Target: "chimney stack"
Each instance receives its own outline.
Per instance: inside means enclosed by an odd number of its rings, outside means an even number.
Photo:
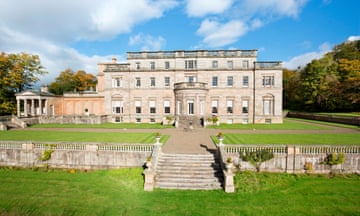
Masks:
[[[116,63],[117,61],[116,57],[113,57],[112,59],[112,63]]]

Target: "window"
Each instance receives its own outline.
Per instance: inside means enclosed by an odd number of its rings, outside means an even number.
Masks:
[[[243,77],[242,82],[243,87],[248,87],[249,85],[249,77],[247,76],[243,76],[242,79]]]
[[[156,108],[155,101],[151,100],[153,101],[149,101],[150,113],[152,114],[156,113]]]
[[[119,114],[123,113],[123,101],[112,101],[112,113],[115,114]]]
[[[123,122],[123,117],[121,116],[116,116],[115,118],[115,122],[118,123]]]
[[[233,101],[231,100],[227,100],[227,112],[228,114],[232,114],[233,112]]]
[[[167,71],[170,67],[170,62],[166,61],[165,64],[165,68]]]
[[[274,76],[263,76],[263,86],[265,87],[269,87],[274,86]]]
[[[233,76],[228,76],[227,79],[227,86],[233,86]]]
[[[140,70],[140,62],[136,62],[136,70]]]
[[[214,69],[218,68],[218,61],[212,61],[212,68]]]
[[[141,118],[136,118],[136,123],[141,123]]]
[[[136,85],[135,83],[136,88],[140,88],[141,86],[141,78],[140,77],[136,77]]]
[[[150,62],[150,68],[151,70],[155,70],[155,62]]]
[[[212,86],[218,86],[218,77],[217,76],[213,76],[212,79]]]
[[[122,79],[117,77],[118,78],[112,78],[112,86],[113,88],[117,88],[122,87]]]
[[[228,69],[233,69],[233,61],[228,61],[227,64]]]
[[[218,101],[217,100],[213,100],[212,103],[212,113],[214,114],[218,113]]]
[[[192,83],[196,80],[195,79],[194,76],[188,76],[187,78],[187,82]]]
[[[165,85],[164,83],[165,87],[169,87],[170,85],[170,77],[165,77],[164,80]]]
[[[248,69],[249,67],[249,61],[245,60],[247,61],[243,61],[242,64],[243,69]]]
[[[168,100],[164,101],[164,113],[166,114],[170,114],[170,101],[166,101]]]
[[[271,100],[264,100],[263,103],[263,109],[264,115],[271,115],[271,109],[272,111],[271,106]]]
[[[185,69],[196,69],[197,68],[197,64],[196,60],[186,60],[185,63]]]
[[[156,123],[155,118],[150,118],[150,123],[155,123],[155,121]]]
[[[244,114],[248,114],[248,100],[243,100],[242,103],[242,113]]]
[[[136,113],[139,114],[141,113],[141,101],[138,100],[136,101],[135,102]]]
[[[155,77],[150,77],[150,87],[155,87]]]

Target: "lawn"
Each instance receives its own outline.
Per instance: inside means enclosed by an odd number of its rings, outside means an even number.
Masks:
[[[150,124],[148,123],[137,124],[135,123],[105,123],[101,124],[40,124],[32,125],[29,127],[34,128],[93,128],[114,129],[135,129],[133,128],[140,129],[156,129],[173,128],[173,126],[171,125],[163,125],[159,123]]]
[[[301,121],[297,121],[294,119],[289,119],[285,118],[283,122],[283,124],[220,124],[219,126],[215,126],[210,123],[207,127],[208,128],[223,129],[232,129],[251,130],[255,129],[260,130],[331,130],[327,127],[325,127],[319,124],[309,124],[305,122]]]
[[[235,134],[231,133],[227,134],[224,130],[224,138],[223,143],[226,144],[290,144],[307,144],[340,145],[360,145],[360,133],[347,133],[339,134],[341,133],[321,134],[271,134]],[[215,143],[219,143],[215,134],[211,138]]]
[[[330,178],[324,175],[293,175],[281,173],[274,174],[245,172],[235,175],[236,192],[231,194],[225,193],[221,190],[213,191],[195,191],[163,190],[157,189],[153,192],[143,192],[142,168],[128,168],[113,170],[104,170],[88,172],[77,172],[73,174],[67,171],[58,170],[54,171],[11,170],[4,168],[0,170],[0,215],[231,215],[360,215],[360,175],[339,176]]]
[[[103,142],[126,143],[141,143],[148,144],[155,143],[155,133],[140,133],[136,132],[132,133],[130,132],[90,132],[68,131],[45,131],[39,130],[34,131],[26,130],[10,130],[8,131],[0,131],[0,140],[16,140],[39,141],[58,141],[81,142]],[[164,143],[170,137],[167,135],[162,135],[160,142]]]

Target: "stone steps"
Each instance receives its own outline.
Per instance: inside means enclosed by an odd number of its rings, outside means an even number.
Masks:
[[[211,190],[222,189],[223,176],[218,160],[214,156],[210,154],[206,155],[192,154],[167,154],[161,153],[159,157],[158,162],[156,173],[155,182],[155,187],[159,188],[168,189],[198,190]]]

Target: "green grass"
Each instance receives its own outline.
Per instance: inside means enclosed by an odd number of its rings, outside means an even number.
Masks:
[[[299,121],[292,121],[288,119],[284,119],[283,124],[231,124],[221,124],[218,126],[208,125],[207,128],[224,129],[234,129],[251,130],[255,129],[262,130],[329,130],[329,128],[321,125],[309,124]]]
[[[152,124],[144,123],[139,124],[131,123],[104,123],[102,124],[40,124],[32,125],[29,127],[34,128],[93,128],[114,129],[156,129],[173,128],[173,126],[169,125],[163,125],[159,123]]]
[[[143,192],[143,185],[142,168],[125,169],[95,171],[86,173],[82,172],[71,173],[62,171],[52,171],[48,172],[40,171],[0,169],[0,215],[135,215],[268,215],[360,215],[360,175],[354,175],[333,177],[313,175],[314,176],[281,174],[257,173],[245,172],[235,176],[236,193],[226,194],[222,190],[212,191],[195,191],[163,190],[157,189],[152,192]]]
[[[226,144],[290,144],[309,144],[340,145],[360,145],[360,133],[337,134],[333,133],[334,134],[230,134],[224,133],[224,138],[223,143]],[[218,140],[215,134],[210,138],[216,143],[218,143]]]
[[[126,143],[155,143],[155,133],[143,133],[133,132],[135,133],[127,132],[89,132],[67,131],[45,131],[15,130],[11,130],[9,131],[0,131],[0,140],[17,140],[40,141],[58,141],[81,142],[103,142]],[[161,138],[160,142],[165,143],[169,136],[164,134]]]

